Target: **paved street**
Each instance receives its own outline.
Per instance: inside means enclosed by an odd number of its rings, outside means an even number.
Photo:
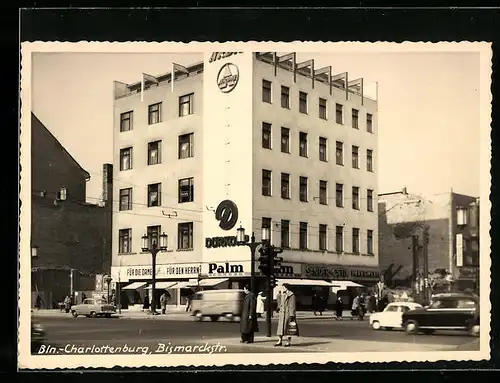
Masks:
[[[392,352],[470,350],[478,349],[477,341],[463,333],[457,332],[443,332],[432,335],[409,336],[402,331],[375,331],[369,328],[368,320],[360,321],[336,321],[330,318],[312,318],[299,320],[300,337],[293,340],[294,346],[288,348],[274,347],[275,338],[266,338],[266,322],[259,322],[260,329],[254,344],[239,344],[239,324],[228,322],[196,322],[192,320],[164,320],[153,318],[139,318],[132,320],[125,318],[73,318],[69,315],[55,316],[41,316],[36,316],[38,322],[44,326],[47,332],[47,343],[54,347],[50,352],[63,354],[72,352],[97,353],[123,352],[127,353],[154,352],[176,353],[184,352],[175,346],[209,346],[203,352],[254,352],[369,352],[377,351]],[[116,351],[111,351],[109,347],[122,347]],[[83,351],[78,347],[95,347]],[[273,320],[273,335],[277,321]],[[100,348],[107,345],[108,349]]]

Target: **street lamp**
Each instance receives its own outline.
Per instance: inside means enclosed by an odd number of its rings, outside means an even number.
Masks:
[[[160,242],[158,247],[158,245],[155,238],[151,238],[151,244],[149,236],[145,234],[142,238],[142,252],[150,252],[152,255],[152,287],[151,310],[151,314],[155,315],[157,314],[156,309],[155,291],[156,277],[156,255],[161,251],[166,251],[167,247],[168,235],[163,233],[159,236]]]
[[[253,232],[249,243],[248,238],[245,234],[245,230],[240,224],[240,228],[237,229],[237,245],[245,245],[250,247],[251,253],[251,275],[250,290],[256,295],[255,284],[255,253],[257,248],[261,245],[267,244],[269,242],[270,234],[270,230],[267,226],[262,228],[261,237],[261,242],[255,242],[255,235]]]

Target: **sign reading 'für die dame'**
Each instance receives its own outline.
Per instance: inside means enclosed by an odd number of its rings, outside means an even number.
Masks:
[[[189,264],[185,265],[161,265],[157,266],[156,271],[156,278],[163,278],[175,276],[187,277],[188,276],[198,275],[201,271],[201,265],[196,265]],[[125,276],[129,278],[145,277],[150,278],[152,275],[152,267],[127,267],[125,271]]]

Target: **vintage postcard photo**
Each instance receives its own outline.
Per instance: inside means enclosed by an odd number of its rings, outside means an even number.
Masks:
[[[20,182],[19,369],[255,365],[342,362],[397,362],[490,359],[490,180],[491,46],[487,43],[135,43],[36,43],[22,43],[20,150]]]

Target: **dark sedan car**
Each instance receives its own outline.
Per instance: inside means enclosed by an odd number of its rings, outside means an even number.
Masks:
[[[421,332],[426,334],[430,334],[437,330],[464,330],[468,331],[470,335],[479,336],[479,298],[473,295],[452,293],[440,294],[434,296],[430,305],[424,308],[419,309],[404,313],[402,317],[402,325],[408,334],[415,334]]]

